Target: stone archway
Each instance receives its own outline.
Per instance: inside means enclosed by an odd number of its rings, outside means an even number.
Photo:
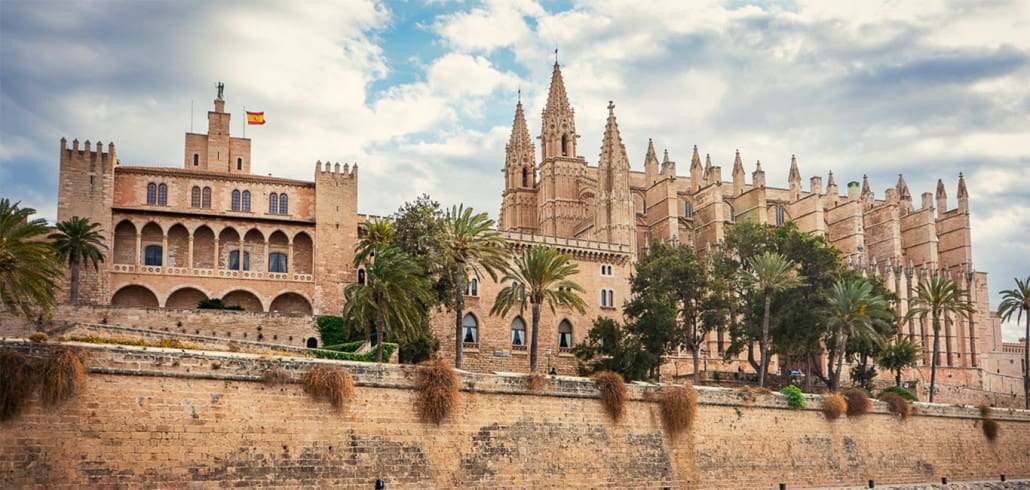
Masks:
[[[165,304],[166,307],[171,308],[196,309],[200,301],[208,299],[206,294],[198,289],[191,287],[185,287],[177,290],[168,297]]]
[[[143,286],[137,285],[129,285],[121,288],[112,296],[111,303],[112,306],[149,307],[159,307],[159,302],[156,295],[149,289]]]
[[[237,305],[242,307],[245,311],[258,312],[264,311],[261,301],[254,293],[244,290],[235,290],[228,293],[222,298],[223,302],[226,306],[232,306]]]
[[[311,304],[305,297],[297,293],[289,292],[278,295],[272,302],[269,308],[269,311],[281,313],[293,313],[298,314],[311,315],[313,311]]]

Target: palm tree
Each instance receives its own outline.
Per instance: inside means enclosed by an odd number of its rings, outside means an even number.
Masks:
[[[31,208],[21,208],[17,202],[13,204],[4,197],[0,202],[0,304],[8,311],[20,311],[25,317],[30,319],[36,316],[36,306],[43,315],[48,315],[55,302],[52,292],[58,280],[63,277],[63,269],[55,249],[51,243],[43,239],[48,230],[44,219],[29,219],[36,211]]]
[[[375,324],[378,346],[376,357],[377,362],[382,362],[382,346],[384,338],[384,330],[387,326],[393,334],[404,335],[411,334],[417,330],[425,313],[421,305],[426,304],[431,300],[430,293],[422,279],[420,268],[411,258],[396,246],[388,245],[377,250],[375,260],[368,264],[365,283],[351,283],[344,289],[346,303],[342,315],[345,321],[355,323],[366,324],[371,321]]]
[[[931,316],[934,335],[932,351],[929,401],[933,403],[939,347],[939,334],[942,317],[946,315],[957,315],[963,313],[975,313],[975,307],[962,297],[966,294],[952,279],[942,276],[933,276],[919,283],[916,289],[915,294],[909,301],[910,307],[905,319],[918,318],[924,322],[927,316]]]
[[[784,256],[774,252],[765,252],[751,257],[747,260],[750,271],[744,275],[745,283],[753,289],[764,292],[764,310],[761,334],[759,341],[761,359],[760,366],[759,382],[760,386],[765,387],[769,361],[769,328],[771,303],[773,293],[799,286],[803,283],[802,279],[794,272],[795,264]]]
[[[467,277],[482,277],[485,272],[496,282],[498,272],[505,268],[508,254],[505,242],[497,231],[493,229],[495,222],[485,213],[474,214],[472,208],[466,208],[462,205],[457,205],[447,212],[441,226],[441,247],[444,261],[453,274],[455,309],[455,367],[461,369],[463,340],[462,336],[463,300]]]
[[[902,338],[885,347],[880,354],[877,362],[882,368],[895,373],[896,386],[901,386],[901,376],[902,370],[915,364],[920,355],[920,348],[919,344],[911,340]]]
[[[546,302],[553,313],[557,306],[570,307],[581,313],[585,313],[585,302],[577,293],[586,292],[581,286],[568,278],[578,273],[578,266],[571,262],[571,255],[561,254],[551,247],[535,246],[525,250],[521,255],[515,258],[514,265],[502,278],[502,282],[511,284],[501,289],[489,314],[505,316],[517,302],[520,313],[524,313],[526,301],[530,302],[532,314],[532,329],[530,339],[530,372],[536,372],[537,360],[538,331],[541,304]]]
[[[375,257],[375,253],[380,249],[384,248],[392,242],[394,234],[394,229],[392,225],[392,221],[388,218],[381,218],[374,221],[366,220],[362,226],[362,234],[355,248],[355,257],[353,263],[356,268],[369,259]]]
[[[103,262],[104,256],[101,250],[108,248],[99,228],[100,224],[83,217],[74,216],[57,224],[58,232],[50,234],[48,238],[52,239],[62,261],[68,264],[70,272],[70,300],[73,305],[77,304],[79,287],[79,273],[81,265],[92,263],[94,269],[98,270],[99,262]]]
[[[1007,322],[1015,312],[1017,318],[1017,324],[1026,313],[1026,324],[1024,338],[1024,391],[1026,408],[1030,409],[1030,275],[1024,280],[1014,279],[1017,288],[1001,291],[1002,299],[998,309],[998,315]]]
[[[876,324],[889,322],[892,316],[888,302],[880,296],[873,293],[873,285],[864,279],[846,279],[835,282],[826,299],[828,305],[820,312],[826,317],[826,321],[831,333],[832,355],[830,366],[830,390],[839,392],[841,375],[845,357],[847,342],[852,337],[868,341],[879,346],[884,342],[876,328]]]

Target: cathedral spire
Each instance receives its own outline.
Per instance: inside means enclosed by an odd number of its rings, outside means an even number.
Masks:
[[[733,194],[739,194],[744,190],[745,182],[745,171],[742,162],[739,150],[737,150],[732,171],[732,176]]]
[[[676,171],[675,162],[671,161],[669,154],[668,149],[664,149],[663,162],[662,160],[660,175],[664,177],[676,177]]]
[[[649,138],[647,151],[644,164],[646,185],[650,185],[654,183],[658,180],[659,172],[659,162],[653,144],[653,140]]]
[[[508,144],[509,148],[527,148],[533,145],[531,140],[521,101],[520,99],[517,105],[513,123],[512,130]]]
[[[608,106],[609,113],[604,133],[598,162],[597,197],[594,225],[594,237],[599,240],[631,245],[631,250],[635,250],[636,232],[635,216],[633,200],[630,190],[630,165],[620,134],[614,110],[614,105],[610,100]]]
[[[906,200],[911,201],[911,196],[910,191],[903,177],[903,174],[899,174],[899,178],[896,187],[897,192],[900,200]]]
[[[531,211],[525,197],[525,192],[534,192],[537,185],[534,146],[530,136],[520,99],[516,106],[511,135],[505,151],[505,162],[503,172],[505,176],[505,186],[499,224],[500,228],[505,230],[536,231],[535,209]]]
[[[958,198],[960,199],[969,197],[967,187],[962,173],[959,174],[958,191]]]
[[[578,137],[575,126],[574,111],[569,103],[559,63],[555,62],[548,99],[542,112],[541,145],[541,154],[542,160],[547,161],[557,157],[576,158],[577,154],[576,146]]]
[[[570,107],[559,63],[556,61],[553,67],[552,77],[550,87],[548,98],[543,112],[562,111],[566,110]]]
[[[834,179],[833,172],[829,170],[828,175],[828,182],[827,187],[831,186],[835,187],[837,186]]]
[[[861,191],[863,196],[871,193],[871,190],[867,174],[863,174],[862,191]]]
[[[693,189],[694,190],[698,189],[703,181],[703,170],[699,154],[699,150],[697,145],[694,145],[691,161],[690,170],[690,177]]]
[[[792,155],[788,178],[788,182],[792,188],[795,184],[799,187],[802,179],[797,162],[796,155]]]

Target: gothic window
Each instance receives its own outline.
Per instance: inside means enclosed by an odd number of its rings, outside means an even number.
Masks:
[[[528,172],[525,166],[522,170],[522,187],[528,187]]]
[[[471,296],[478,296],[478,279],[476,278],[472,278],[470,282],[470,291],[469,291]]]
[[[251,211],[251,196],[250,191],[246,190],[242,192],[242,211],[247,212]]]
[[[279,213],[284,215],[288,214],[288,198],[286,194],[282,193],[279,197]]]
[[[201,190],[199,186],[194,186],[191,190],[191,207],[196,208],[201,207]]]
[[[601,306],[603,307],[607,307],[607,296],[606,291],[602,289],[600,293],[601,302]]]
[[[242,269],[240,269],[240,254],[239,250],[232,250],[229,254],[229,270],[238,270],[249,271],[249,252],[243,252],[243,260]]]
[[[203,189],[202,208],[211,208],[211,187],[204,187]]]
[[[283,273],[287,272],[287,258],[286,253],[276,252],[269,254],[269,272],[279,273]]]
[[[233,190],[231,196],[231,210],[236,211],[240,211],[240,203],[241,195],[239,190]]]
[[[236,164],[237,170],[242,170],[243,162],[242,163],[242,158],[237,158],[237,160]]]
[[[364,285],[366,281],[365,274],[365,270],[363,269],[359,269],[358,272],[357,276],[357,280],[358,284]]]
[[[693,212],[691,203],[688,201],[685,202],[684,216],[687,218],[692,218],[692,216]]]
[[[568,156],[568,137],[567,133],[562,135],[561,144],[561,152],[562,156]]]
[[[470,313],[466,314],[462,322],[463,332],[463,343],[468,344],[474,344],[478,343],[478,323],[475,317]]]
[[[572,345],[572,325],[568,320],[564,320],[559,324],[558,333],[558,344],[560,352],[568,352]]]
[[[779,226],[783,224],[785,220],[785,213],[783,208],[779,206],[774,207],[775,221],[775,225]]]
[[[268,214],[278,214],[279,210],[278,209],[278,194],[272,192],[269,196],[269,203]]]
[[[525,334],[526,326],[521,317],[516,317],[512,322],[511,327],[512,333],[511,342],[512,346],[519,346],[524,347],[526,344],[526,338]]]
[[[162,183],[158,186],[158,190],[157,201],[158,205],[167,205],[167,185]]]
[[[642,213],[646,213],[647,211],[647,204],[646,199],[642,199]]]
[[[161,266],[162,264],[163,251],[161,245],[147,245],[144,250],[144,265],[153,266]]]
[[[157,187],[155,183],[150,183],[147,185],[146,204],[152,205],[156,204],[157,197]]]
[[[608,306],[610,307],[614,307],[614,294],[613,290],[608,290],[607,294],[608,300]]]
[[[196,152],[193,156],[193,165],[195,166],[199,166],[199,154],[196,154]]]
[[[735,221],[735,210],[733,206],[728,204],[728,221],[732,223],[736,222]]]

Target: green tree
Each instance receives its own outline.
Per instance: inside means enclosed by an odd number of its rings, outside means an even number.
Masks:
[[[468,277],[483,278],[484,273],[496,281],[498,272],[505,268],[508,256],[506,244],[497,231],[493,229],[495,222],[485,213],[474,213],[472,209],[459,204],[447,212],[442,224],[440,238],[442,255],[449,271],[453,273],[455,324],[455,367],[461,369],[463,341],[462,335],[463,309],[463,298]]]
[[[1015,279],[1016,285],[1014,289],[1005,290],[1001,292],[1002,299],[998,309],[999,316],[1006,321],[1010,320],[1014,313],[1017,317],[1017,324],[1021,319],[1026,314],[1026,320],[1024,338],[1024,356],[1023,360],[1024,370],[1024,388],[1026,409],[1030,409],[1030,275],[1025,280]]]
[[[931,317],[934,336],[932,351],[930,388],[929,401],[933,403],[936,377],[936,370],[939,354],[939,337],[941,322],[946,315],[954,315],[975,313],[975,307],[962,297],[966,294],[953,280],[943,276],[934,276],[926,279],[918,284],[914,296],[909,301],[910,306],[906,319],[917,318],[924,322],[927,316]]]
[[[920,356],[920,347],[918,343],[908,339],[903,338],[896,340],[884,348],[877,359],[877,363],[883,368],[894,373],[895,375],[896,386],[900,387],[902,372],[905,368],[914,366]]]
[[[836,282],[827,296],[827,307],[821,311],[830,330],[830,340],[827,344],[830,348],[831,361],[829,366],[830,386],[831,391],[840,391],[840,383],[848,342],[853,337],[878,345],[884,343],[875,324],[890,322],[893,318],[889,303],[881,297],[873,293],[873,287],[866,279],[853,279]]]
[[[573,347],[572,352],[580,362],[579,373],[584,376],[603,371],[611,371],[619,373],[626,380],[643,380],[650,370],[660,362],[660,357],[655,356],[643,348],[639,336],[613,319],[606,317],[598,317],[582,342]]]
[[[748,258],[748,269],[743,276],[744,281],[751,289],[762,293],[764,301],[761,334],[759,340],[760,358],[759,386],[765,387],[766,379],[770,359],[769,344],[769,332],[770,310],[773,294],[779,291],[795,288],[803,283],[802,279],[795,273],[795,264],[781,254],[773,252],[763,252]]]
[[[514,264],[502,279],[502,283],[509,284],[499,291],[489,314],[505,316],[517,303],[520,312],[524,314],[526,302],[531,305],[532,318],[530,346],[530,372],[536,372],[540,305],[546,302],[554,313],[559,306],[571,308],[581,313],[585,312],[585,301],[577,294],[585,292],[581,286],[569,278],[578,273],[578,266],[571,261],[571,255],[558,253],[553,247],[535,246],[525,249],[522,254],[515,257]]]
[[[62,264],[53,245],[44,239],[47,229],[45,219],[29,219],[36,211],[32,208],[21,208],[19,203],[12,204],[6,197],[0,200],[0,302],[6,310],[19,312],[27,318],[32,319],[37,313],[48,315],[55,302],[52,291],[63,276]]]
[[[74,216],[66,220],[58,223],[56,227],[58,231],[49,235],[58,251],[60,257],[63,262],[67,263],[70,271],[70,300],[72,305],[77,304],[78,300],[80,277],[80,266],[92,263],[94,270],[98,270],[99,262],[103,262],[104,258],[103,250],[108,248],[104,241],[100,224],[83,217]]]
[[[387,245],[376,250],[374,261],[367,264],[365,284],[353,283],[345,288],[344,293],[346,302],[342,316],[346,322],[356,323],[373,322],[375,326],[378,344],[376,358],[377,362],[382,362],[382,345],[385,340],[384,331],[388,326],[393,335],[402,338],[417,335],[424,313],[422,305],[432,301],[431,294],[421,276],[421,271],[413,260],[396,246]]]
[[[382,218],[374,221],[367,220],[363,223],[359,239],[355,249],[355,256],[353,262],[354,267],[358,267],[374,258],[378,251],[392,243],[394,232],[391,219],[387,218]]]

